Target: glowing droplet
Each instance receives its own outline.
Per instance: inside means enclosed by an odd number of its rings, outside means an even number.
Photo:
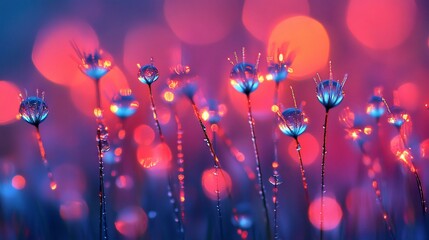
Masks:
[[[300,135],[306,130],[308,122],[308,120],[305,115],[300,109],[294,108],[289,108],[284,111],[283,111],[281,120],[279,124],[279,127],[282,132],[286,135],[291,137],[296,138]]]
[[[240,62],[242,63],[237,63],[233,68],[230,73],[230,82],[234,89],[242,93],[249,94],[256,90],[258,88],[259,84],[258,78],[258,74],[257,70],[254,65],[244,62]]]
[[[140,67],[138,74],[138,78],[140,81],[141,82],[149,85],[156,81],[159,77],[159,73],[157,68],[151,63]]]
[[[135,97],[132,93],[130,89],[124,89],[126,90],[122,90],[117,94],[113,97],[110,107],[110,110],[117,116],[121,118],[126,118],[131,116],[136,112],[138,107],[139,107],[139,104]]]
[[[410,121],[410,118],[408,114],[401,108],[397,106],[393,106],[390,108],[391,112],[391,113],[388,119],[388,123],[389,123],[399,128],[400,127],[406,122]]]
[[[79,50],[79,48],[75,45],[73,45],[77,54],[81,61],[81,62],[78,66],[81,71],[89,77],[95,80],[99,80],[105,75],[112,69],[112,60],[106,58],[106,56],[102,50],[97,49],[90,53],[83,52]]]
[[[275,176],[271,176],[269,179],[269,181],[272,185],[277,186],[283,183],[283,180],[279,177],[281,176],[276,175]]]
[[[19,108],[19,112],[22,118],[23,119],[27,122],[35,126],[37,126],[46,119],[47,116],[49,112],[48,107],[43,98],[39,98],[38,96],[33,96],[23,99],[22,101]]]
[[[374,118],[380,118],[385,112],[385,106],[381,96],[372,96],[367,106],[366,113],[369,115]]]

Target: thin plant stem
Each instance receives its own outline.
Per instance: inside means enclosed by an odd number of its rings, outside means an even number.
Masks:
[[[184,231],[184,227],[181,214],[177,202],[175,194],[173,192],[173,188],[174,190],[172,167],[169,167],[167,171],[168,184],[167,187],[167,195],[171,204],[172,208],[173,208],[174,220],[177,224],[177,229],[180,234],[182,240],[183,239],[185,238]],[[160,140],[162,144],[166,144],[165,138],[162,132],[161,126],[159,122],[155,104],[153,96],[151,84],[148,84],[150,100],[151,104],[151,108],[157,129],[159,134]]]
[[[107,221],[106,210],[106,199],[104,181],[104,167],[103,154],[102,150],[103,148],[103,144],[101,138],[101,130],[100,124],[97,128],[97,139],[98,143],[97,145],[98,149],[99,169],[99,231],[100,239],[108,239]],[[96,88],[96,104],[97,110],[101,111],[101,100],[100,83],[100,79],[94,79]],[[104,232],[104,237],[102,236]]]
[[[177,160],[178,168],[179,190],[179,196],[180,210],[180,214],[182,221],[183,225],[185,221],[185,205],[184,207],[185,200],[185,196],[184,175],[184,166],[183,149],[182,140],[183,136],[183,132],[182,125],[178,116],[176,112],[174,113],[177,129]]]
[[[223,230],[222,212],[221,209],[221,202],[219,186],[219,177],[218,179],[219,172],[219,168],[215,166],[215,172],[214,174],[216,178],[216,199],[217,205],[216,207],[218,215],[219,227],[220,235],[220,239],[224,239]],[[212,127],[213,133],[212,131],[212,136],[213,148],[216,149],[216,132],[215,127]]]
[[[263,183],[263,179],[261,167],[259,155],[259,152],[256,140],[255,128],[255,124],[251,108],[251,101],[249,93],[248,95],[247,93],[248,116],[248,120],[250,127],[252,143],[253,145],[256,162],[256,170],[258,179],[259,187],[260,188],[259,192],[263,205],[266,227],[266,231],[267,239],[271,239],[272,233],[271,235],[270,221],[269,223],[268,208],[266,199],[265,188]]]
[[[162,132],[161,127],[159,122],[157,113],[156,108],[154,101],[152,90],[151,84],[148,84],[150,98],[151,104],[151,109],[153,113],[153,117],[155,121],[161,141],[161,142],[165,143],[165,138]]]
[[[177,225],[178,230],[180,234],[180,239],[184,240],[185,238],[184,228],[182,223],[179,211],[179,208],[177,204],[176,197],[174,196],[173,189],[173,182],[172,175],[170,172],[170,170],[168,170],[168,179],[167,190],[167,194],[169,198],[169,200],[173,208],[174,216],[174,220]]]
[[[52,172],[46,156],[46,152],[44,147],[40,132],[39,127],[40,126],[36,125],[36,137],[37,139],[40,152],[43,163],[47,171],[48,177],[50,182],[50,186],[51,190],[55,190],[57,187],[57,185],[53,177],[53,173]]]
[[[274,239],[278,239],[279,238],[278,231],[278,221],[277,217],[278,205],[278,197],[277,199],[278,191],[278,170],[277,172],[278,164],[278,131],[278,126],[277,128],[278,122],[278,118],[277,115],[274,119],[274,123],[272,135],[273,145],[274,157],[272,166],[273,168],[273,175],[275,182],[273,186],[273,202],[274,206],[273,210],[274,216]],[[274,105],[278,105],[279,86],[279,82],[276,82],[275,85],[274,97],[273,102]]]
[[[254,174],[250,167],[249,166],[245,164],[244,160],[245,160],[244,154],[237,149],[233,144],[231,140],[225,133],[220,125],[218,125],[218,129],[217,134],[219,137],[225,144],[229,150],[232,155],[243,168],[249,180],[255,179],[254,178]]]
[[[410,171],[413,172],[415,177],[419,192],[421,202],[422,212],[423,210],[423,214],[425,217],[428,211],[426,204],[426,201],[424,195],[421,181],[418,173],[417,170],[411,162]]]
[[[108,239],[107,227],[106,218],[106,200],[104,182],[104,166],[102,148],[103,148],[101,138],[101,129],[99,126],[97,129],[98,142],[97,146],[98,148],[99,170],[99,213],[100,211],[99,220],[99,228],[100,239]],[[103,238],[103,234],[104,232],[104,236]]]
[[[220,163],[219,160],[212,143],[208,135],[207,131],[200,114],[199,110],[194,101],[192,98],[189,98],[190,101],[194,112],[194,114],[197,118],[204,135],[204,140],[209,149],[213,159],[213,163],[215,167],[216,166],[220,167]]]
[[[322,240],[323,239],[323,235],[324,213],[324,204],[325,186],[325,160],[327,151],[326,150],[326,141],[327,131],[328,115],[329,111],[327,108],[325,115],[323,129],[324,130],[323,137],[322,155],[321,172],[321,197],[320,216],[320,239]]]
[[[279,239],[278,228],[278,216],[277,218],[278,212],[278,199],[277,201],[278,193],[278,182],[279,180],[277,175],[274,175],[274,182],[275,180],[273,187],[273,202],[274,206],[273,210],[274,216],[274,239]]]
[[[426,205],[426,201],[424,196],[422,184],[417,169],[414,165],[411,159],[410,161],[404,162],[407,164],[405,164],[408,168],[410,172],[414,174],[419,193],[420,201],[422,209],[423,215],[424,217],[428,213],[428,209]],[[408,144],[407,144],[405,135],[401,133],[401,129],[399,126],[398,131],[400,136],[403,142],[404,146],[404,148],[409,149]]]
[[[393,226],[393,223],[392,223],[388,213],[384,207],[382,200],[381,190],[379,187],[379,183],[376,177],[375,178],[375,173],[371,174],[370,173],[370,172],[374,172],[374,170],[370,163],[364,164],[366,163],[362,164],[367,167],[368,176],[370,176],[371,184],[375,194],[382,216],[384,222],[391,238],[391,239],[395,240],[396,239]],[[369,159],[371,159],[370,158],[363,146],[363,142],[361,140],[358,145],[361,152],[364,158]]]
[[[215,170],[215,175],[218,176],[217,173],[219,169],[222,176],[226,183],[225,177],[221,168],[219,160],[217,156],[212,142],[208,136],[207,131],[200,114],[199,110],[194,101],[193,98],[189,98],[190,101],[193,108],[194,114],[197,118],[203,132],[205,141],[208,147],[213,158],[213,162]],[[217,206],[218,216],[220,228],[220,234],[222,240],[223,238],[223,231],[222,224],[221,211],[220,200],[219,191],[218,180],[216,180],[216,188],[215,190],[217,194],[218,202]],[[227,189],[228,193],[229,194],[230,189]]]
[[[299,159],[300,165],[300,170],[302,179],[303,187],[305,194],[306,201],[307,203],[307,207],[309,206],[310,202],[309,194],[308,190],[308,186],[305,173],[305,170],[302,158],[301,150],[301,146],[299,142],[298,138],[295,138],[296,144],[297,145],[296,147]]]

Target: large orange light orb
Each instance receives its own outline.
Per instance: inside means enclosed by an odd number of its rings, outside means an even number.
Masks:
[[[291,66],[293,71],[289,76],[294,79],[300,79],[307,78],[314,75],[315,72],[322,69],[328,61],[330,49],[330,42],[328,34],[326,30],[322,24],[313,18],[305,16],[297,16],[288,18],[277,24],[271,33],[267,46],[267,54],[269,55],[286,46],[288,47],[286,54],[292,53],[297,57],[295,57]]]

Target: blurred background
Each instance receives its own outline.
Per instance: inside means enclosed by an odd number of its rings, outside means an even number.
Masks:
[[[0,1],[0,239],[98,239],[98,162],[95,138],[97,126],[92,115],[95,104],[95,83],[79,70],[77,56],[70,43],[75,42],[82,51],[89,52],[101,48],[113,63],[113,68],[101,81],[102,104],[110,134],[111,151],[105,154],[106,167],[107,225],[111,239],[179,239],[167,193],[166,166],[170,165],[177,177],[176,114],[182,123],[185,185],[185,239],[220,239],[211,157],[189,101],[177,95],[173,103],[166,103],[164,95],[171,67],[182,63],[190,66],[198,86],[195,102],[204,111],[208,99],[218,100],[223,116],[218,125],[226,135],[216,139],[216,147],[227,181],[220,183],[224,233],[227,239],[264,239],[264,218],[255,178],[255,163],[247,118],[246,96],[231,88],[229,76],[232,67],[227,59],[246,46],[246,61],[254,64],[261,53],[259,68],[262,77],[267,75],[267,56],[276,58],[277,50],[294,57],[291,66],[293,72],[280,84],[279,99],[282,109],[294,106],[289,86],[293,86],[298,104],[302,104],[309,120],[307,131],[300,138],[312,206],[308,208],[302,187],[295,142],[292,138],[279,134],[279,171],[283,181],[278,190],[278,232],[281,239],[314,239],[319,237],[320,171],[324,108],[316,99],[313,77],[319,72],[323,80],[329,77],[329,60],[332,60],[334,78],[340,80],[348,73],[344,101],[330,112],[327,138],[325,239],[390,239],[373,187],[372,178],[376,178],[381,191],[382,203],[392,221],[397,239],[429,239],[428,220],[423,218],[414,177],[399,156],[405,149],[396,128],[387,122],[388,114],[381,116],[379,123],[366,112],[369,100],[375,91],[383,96],[389,104],[402,107],[411,119],[402,129],[415,165],[419,170],[424,192],[429,195],[429,113],[425,105],[429,100],[426,92],[429,88],[429,2],[422,0],[350,0],[346,1],[294,0],[259,0],[233,1],[184,0],[136,1],[101,0],[87,1]],[[272,187],[268,180],[272,173],[274,154],[272,137],[275,115],[272,111],[275,83],[266,79],[251,96],[262,165],[263,178],[268,198],[271,224],[273,220]],[[39,127],[58,188],[51,192],[46,170],[42,163],[35,135],[35,128],[17,117],[20,101],[18,94],[36,95],[36,89],[45,92],[45,99],[49,107],[49,116]],[[161,145],[151,112],[148,87],[137,79],[137,63],[148,64],[152,56],[160,74],[159,80],[153,84],[154,97],[168,146]],[[123,88],[130,88],[139,103],[137,113],[122,121],[109,110],[112,98]],[[346,107],[350,108],[359,127],[366,127],[371,130],[355,141],[338,119]],[[152,168],[143,167],[141,163],[156,158],[160,161]],[[226,186],[232,188],[232,199],[225,196]],[[241,221],[234,220],[232,210],[236,209]],[[363,144],[367,156],[362,155],[358,142]],[[180,187],[175,176],[175,191]]]

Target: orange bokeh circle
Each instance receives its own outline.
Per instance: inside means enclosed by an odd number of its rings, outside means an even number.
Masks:
[[[274,28],[277,23],[286,18],[295,15],[305,15],[309,14],[309,5],[307,0],[271,0],[268,2],[265,0],[245,0],[242,13],[242,21],[246,29],[256,38],[261,41],[266,42],[270,34],[270,31]]]
[[[390,49],[395,47],[402,43],[410,34],[415,22],[416,10],[416,5],[414,0],[379,0],[375,1],[371,0],[350,0],[347,11],[347,26],[354,37],[361,43],[367,47],[374,49]]]
[[[40,73],[47,79],[57,84],[70,86],[76,83],[75,74],[81,71],[78,68],[79,61],[78,60],[77,55],[71,44],[73,42],[83,51],[92,51],[98,47],[98,38],[94,30],[86,23],[82,21],[70,20],[61,20],[42,28],[38,33],[36,40],[33,47],[32,56],[33,63]]]
[[[294,16],[286,19],[277,24],[270,35],[267,47],[268,56],[279,49],[285,51],[286,56],[292,52],[295,57],[291,66],[293,71],[289,76],[293,79],[302,79],[314,75],[315,72],[323,68],[328,61],[330,49],[330,42],[328,34],[326,30],[322,24],[313,18],[305,16]],[[288,47],[287,52],[284,48],[284,45]]]
[[[302,133],[304,134],[300,135],[298,139],[300,143],[301,147],[301,152],[303,164],[304,166],[310,165],[316,160],[320,153],[320,149],[321,149],[320,145],[318,141],[312,134],[308,133]],[[291,157],[295,162],[299,163],[299,159],[297,151],[297,146],[295,140],[294,140],[289,143],[288,152]]]
[[[172,30],[178,38],[187,43],[200,45],[213,43],[218,41],[225,37],[231,30],[237,21],[240,4],[237,2],[226,0],[218,0],[214,1],[210,0],[166,0],[164,3],[164,14],[167,22]]]
[[[218,185],[220,198],[225,198],[227,195],[227,191],[231,191],[232,183],[231,178],[227,172],[223,170],[217,170],[217,175],[215,174],[216,172],[215,168],[210,168],[212,169],[205,170],[202,175],[201,181],[203,188],[204,192],[206,196],[213,200],[217,200],[217,195],[216,191]]]
[[[0,118],[0,125],[3,125],[11,123],[17,120],[19,109],[20,102],[19,97],[20,92],[17,86],[14,84],[10,82],[6,81],[0,81],[0,107],[1,111]]]
[[[332,230],[338,227],[343,215],[343,212],[337,200],[331,197],[324,197],[324,213],[323,230]],[[317,198],[311,202],[308,212],[309,219],[313,226],[320,229],[320,219],[321,199]]]

